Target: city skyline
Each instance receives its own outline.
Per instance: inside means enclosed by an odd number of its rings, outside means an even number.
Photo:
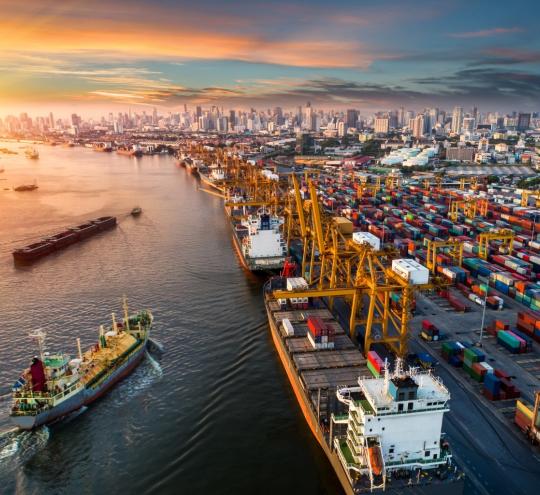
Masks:
[[[511,11],[505,6],[482,1],[470,5],[460,0],[449,4],[419,0],[412,2],[383,1],[374,6],[366,2],[229,2],[204,1],[194,5],[163,0],[157,2],[121,1],[112,4],[99,0],[86,2],[30,0],[23,5],[12,0],[0,0],[4,14],[0,61],[4,74],[0,81],[0,104],[4,114],[26,111],[36,114],[52,111],[68,115],[74,111],[94,116],[107,112],[158,107],[162,111],[176,111],[184,104],[239,108],[281,106],[288,108],[310,101],[320,109],[357,108],[365,113],[404,106],[416,110],[426,107],[480,106],[485,111],[537,111],[540,98],[540,42],[533,26],[540,7],[532,0],[518,0]]]

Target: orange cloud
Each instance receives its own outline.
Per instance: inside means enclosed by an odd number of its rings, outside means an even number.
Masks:
[[[0,21],[0,52],[7,56],[15,46],[18,51],[36,53],[72,53],[81,52],[81,58],[90,52],[103,57],[155,58],[182,59],[223,59],[307,67],[327,67],[334,68],[359,67],[366,68],[373,60],[373,56],[359,42],[323,41],[317,37],[291,40],[268,40],[261,36],[246,33],[234,34],[206,30],[200,27],[179,24],[172,27],[130,21],[122,22],[106,20],[97,21],[86,19],[66,20],[56,17],[51,20],[35,22],[27,18],[22,22],[15,18],[7,17]]]

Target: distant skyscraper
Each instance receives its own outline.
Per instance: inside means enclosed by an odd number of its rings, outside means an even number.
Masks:
[[[200,106],[197,106],[196,109],[196,116],[198,120],[202,115],[202,110]]]
[[[389,132],[390,124],[390,119],[387,117],[376,117],[375,120],[374,125],[374,129],[375,133],[380,134],[386,134]]]
[[[348,128],[356,128],[359,115],[358,116],[358,111],[354,109],[348,109],[346,115],[346,124]]]
[[[455,133],[459,133],[461,130],[461,126],[463,118],[463,108],[461,107],[455,107],[453,112],[452,119],[451,127],[451,131]]]
[[[313,113],[312,108],[310,102],[307,102],[307,104],[304,111],[304,122],[306,127],[311,130],[313,128],[312,125],[312,115]]]
[[[475,119],[472,117],[466,117],[465,119],[464,117],[462,124],[462,128],[464,132],[472,133],[474,131],[475,127]]]
[[[398,125],[399,127],[403,127],[405,124],[405,112],[404,107],[400,107],[399,111],[398,112]]]
[[[518,117],[517,128],[518,131],[524,131],[530,128],[531,114],[529,113],[519,113]]]
[[[425,120],[426,120],[423,114],[418,114],[413,121],[412,135],[416,138],[422,138],[424,135],[425,125]]]

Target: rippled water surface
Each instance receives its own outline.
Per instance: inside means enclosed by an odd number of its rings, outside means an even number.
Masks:
[[[261,297],[262,280],[247,274],[238,266],[220,200],[197,190],[197,181],[166,156],[136,159],[79,148],[39,147],[40,160],[26,159],[19,143],[0,143],[20,154],[0,156],[0,226],[0,493],[30,494],[97,493],[250,493],[340,493],[337,481],[305,425],[271,343]],[[155,314],[154,338],[162,345],[164,353],[147,356],[137,370],[99,402],[62,423],[30,433],[13,432],[8,419],[10,387],[35,351],[27,334],[38,327],[47,331],[48,349],[75,352],[75,338],[80,337],[86,346],[96,340],[98,324],[106,321],[112,311],[119,312],[122,293],[127,295],[133,308],[150,307]],[[118,215],[119,227],[24,268],[14,267],[10,252],[13,248],[65,227],[106,214]],[[11,187],[35,181],[40,186],[36,192],[16,193]],[[143,216],[134,219],[127,214],[135,204],[143,207]]]

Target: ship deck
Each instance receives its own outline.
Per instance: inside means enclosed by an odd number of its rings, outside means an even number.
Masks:
[[[358,385],[359,376],[369,376],[365,358],[355,346],[343,328],[336,320],[330,311],[326,308],[290,309],[281,309],[277,301],[269,301],[268,306],[290,359],[314,410],[319,410],[320,420],[328,419],[335,406],[335,391],[338,387]],[[334,349],[314,349],[307,337],[308,330],[307,319],[311,316],[320,318],[334,329]],[[294,335],[287,335],[283,329],[281,323],[283,319],[289,319],[294,329]]]

